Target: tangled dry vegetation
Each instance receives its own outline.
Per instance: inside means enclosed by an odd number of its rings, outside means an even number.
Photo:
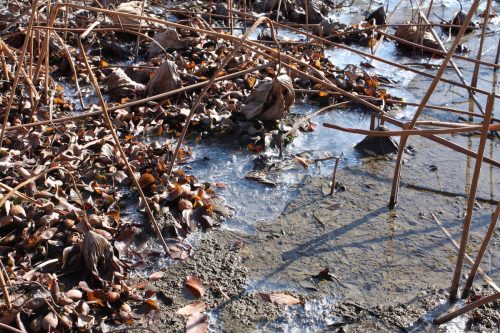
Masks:
[[[175,6],[140,1],[84,4],[35,1],[10,1],[0,14],[0,63],[1,67],[0,104],[4,121],[0,139],[1,234],[0,245],[3,296],[6,302],[2,307],[1,326],[12,331],[88,331],[99,323],[137,325],[150,323],[158,309],[154,293],[129,279],[130,273],[165,255],[181,260],[188,258],[194,251],[185,238],[191,232],[215,227],[222,222],[227,210],[216,189],[226,184],[202,182],[182,166],[191,159],[190,145],[218,137],[228,138],[257,153],[291,140],[297,133],[289,129],[314,130],[307,118],[299,127],[288,115],[290,107],[299,96],[319,105],[356,102],[386,109],[402,101],[381,87],[388,78],[368,73],[371,65],[338,68],[324,55],[325,45],[315,42],[277,41],[274,32],[278,23],[246,13],[244,38],[235,36],[228,6],[207,1],[183,3]],[[325,21],[325,15],[346,3],[310,1],[307,8],[292,1],[256,1],[251,10],[266,12],[282,5],[281,17],[295,23],[318,23],[315,33],[340,43],[358,43],[373,50],[382,36],[369,29],[372,25],[385,23],[385,11],[380,8],[362,24],[349,26]],[[196,330],[206,326],[206,319],[198,305],[181,311]],[[203,295],[203,283],[195,277],[187,277],[186,284],[197,295]],[[123,216],[128,206],[136,207],[150,223],[143,223],[140,215]],[[417,41],[410,31],[399,31],[395,37],[412,42]],[[255,40],[248,37],[261,25],[270,27]],[[424,45],[438,50],[432,36],[425,37]],[[160,279],[162,270],[149,275],[148,280]],[[289,302],[291,296],[273,295],[270,300],[283,299]],[[288,134],[285,140],[274,141],[284,133]]]

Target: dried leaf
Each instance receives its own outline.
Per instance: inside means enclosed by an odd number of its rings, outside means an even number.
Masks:
[[[198,278],[194,276],[187,276],[186,279],[185,284],[188,290],[198,297],[202,297],[205,295],[206,291],[202,281]]]
[[[199,303],[195,303],[189,304],[178,310],[177,310],[176,314],[184,316],[190,316],[197,313],[201,313],[206,309],[206,305],[203,301]]]
[[[148,83],[146,87],[148,97],[149,96],[156,95],[174,90],[179,88],[183,85],[177,69],[177,65],[172,61],[168,60],[160,66]]]
[[[248,120],[255,118],[265,121],[268,120],[278,120],[283,118],[288,112],[290,107],[295,101],[295,94],[292,81],[290,77],[286,75],[281,75],[269,80],[265,80],[259,81],[254,89],[247,99],[246,103],[241,109],[241,113],[243,113]]]
[[[155,178],[152,174],[148,173],[143,173],[145,174],[142,174],[139,180],[139,183],[141,187],[143,189],[155,183],[156,179]]]
[[[149,275],[149,279],[152,281],[155,281],[160,279],[164,277],[166,273],[163,271],[160,271],[153,273]]]
[[[148,299],[143,302],[148,305],[153,309],[156,310],[159,310],[159,307],[156,301],[152,299]]]
[[[208,332],[208,327],[209,325],[208,320],[208,316],[205,314],[199,313],[198,313],[191,315],[187,320],[185,329],[186,333],[203,333]]]
[[[260,293],[261,298],[265,301],[272,303],[276,305],[294,305],[302,303],[300,300],[292,296],[288,295],[284,293]]]
[[[42,326],[45,331],[51,331],[57,327],[58,325],[58,319],[56,315],[52,312],[50,312],[43,318],[42,322]]]
[[[129,78],[122,69],[118,68],[113,71],[105,80],[107,84],[108,89],[108,93],[112,98],[116,99],[120,99],[137,94],[142,95],[145,91],[146,87],[142,84],[136,82]]]

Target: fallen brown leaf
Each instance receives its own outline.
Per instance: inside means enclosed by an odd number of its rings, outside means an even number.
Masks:
[[[187,276],[186,279],[185,284],[188,289],[191,292],[196,296],[198,297],[202,297],[205,295],[206,291],[202,281],[198,278],[194,276]]]
[[[206,304],[203,302],[199,302],[201,303],[197,303],[189,304],[178,310],[177,310],[176,314],[184,316],[190,316],[194,314],[203,312],[206,308]]]
[[[149,278],[151,281],[155,281],[160,279],[164,277],[165,276],[165,272],[163,271],[159,271],[154,273],[153,273],[149,275]]]
[[[192,315],[187,319],[186,323],[185,332],[188,333],[204,333],[208,331],[208,316],[205,314],[199,313],[197,313]]]
[[[294,305],[302,303],[299,299],[284,293],[260,293],[261,298],[265,301],[272,303],[276,305]]]

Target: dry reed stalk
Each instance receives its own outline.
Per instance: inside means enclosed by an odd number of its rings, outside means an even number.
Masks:
[[[434,78],[416,111],[411,122],[406,129],[412,129],[420,116],[426,104],[427,104],[448,64],[452,57],[474,14],[481,0],[474,0],[464,21],[460,30],[457,34],[446,56],[436,74],[435,78]],[[394,207],[397,202],[401,169],[402,156],[405,148],[409,136],[403,135],[400,141],[394,174],[389,205],[390,207]],[[482,163],[482,159],[479,159]],[[489,125],[489,118],[488,123]]]
[[[405,39],[403,39],[394,35],[388,34],[378,30],[381,34],[385,34],[388,39],[394,40],[400,43],[415,47],[428,52],[433,53],[437,55],[445,56],[446,52],[436,49],[422,45],[414,43]],[[500,66],[497,64],[491,63],[480,59],[480,60],[472,58],[468,58],[457,54],[453,54],[454,59],[472,63],[478,63],[482,65],[494,68],[499,68]]]
[[[214,37],[232,40],[240,40],[240,38],[205,30],[182,25],[158,19],[148,18],[148,20],[168,26],[199,32],[205,33]],[[477,157],[477,153],[438,136],[432,135],[426,135],[425,137],[456,151],[472,157]],[[286,64],[283,65],[288,68],[288,69],[299,73],[315,81],[315,82],[326,83],[320,79],[298,70]],[[70,7],[78,9],[85,9],[89,10],[89,7],[71,4],[56,4],[57,8],[64,7]],[[251,45],[248,47],[256,46],[264,49],[271,54],[275,54],[276,51],[270,48],[267,48],[257,43],[246,41]],[[93,7],[90,9],[107,14],[116,14],[115,12]],[[383,119],[401,127],[402,123],[394,119],[388,118]],[[483,157],[486,162],[497,166],[497,162],[486,157]],[[326,80],[331,88],[338,91],[345,92]],[[375,110],[382,110],[369,103],[363,104]],[[258,50],[253,50],[266,57],[270,57],[270,55]],[[299,63],[302,63],[295,58],[284,55],[286,58]],[[57,10],[54,10],[51,20],[53,24]],[[135,15],[125,14],[125,16],[135,18],[142,18]],[[347,93],[347,96],[356,100],[360,99]],[[310,68],[314,71],[319,72],[308,64],[305,64],[306,67]],[[337,44],[342,48],[342,44]],[[385,59],[380,58],[383,62]],[[442,77],[440,81],[444,81]],[[331,44],[336,44],[328,41]],[[452,80],[451,83],[455,83]],[[393,63],[397,66],[398,64]]]
[[[28,202],[36,206],[37,207],[43,207],[43,205],[33,198],[28,196],[27,195],[23,193],[15,190],[13,195],[20,199]],[[0,188],[2,188],[7,191],[9,191],[13,190],[10,186],[0,183]],[[63,211],[59,209],[55,208],[54,207],[54,211],[58,213],[63,213]],[[1,265],[1,260],[0,263]]]
[[[316,111],[310,114],[299,120],[295,123],[294,124],[291,129],[282,135],[282,137],[286,137],[296,130],[303,124],[307,121],[320,114],[331,109],[340,107],[345,106],[351,103],[351,101],[347,101],[345,102],[335,103],[335,104],[327,106]]]
[[[479,307],[488,303],[491,303],[495,301],[500,299],[500,292],[481,298],[478,300],[468,304],[450,313],[434,319],[433,323],[437,325],[443,324],[457,317],[473,310]]]
[[[462,298],[468,297],[471,288],[478,269],[485,252],[489,243],[489,242],[495,231],[496,226],[500,213],[500,200],[497,204],[495,212],[492,215],[492,219],[481,245],[476,258],[470,272],[462,293]]]
[[[5,282],[3,269],[1,270],[0,271],[0,288],[1,288],[4,295],[5,302],[8,309],[12,309],[12,305],[9,292],[8,291],[7,286]],[[6,272],[5,272],[6,274],[8,273]]]
[[[137,35],[137,39],[135,53],[136,58],[138,55],[140,45],[140,41],[141,37],[140,35]],[[144,14],[144,9],[146,0],[143,0],[141,6],[141,14],[139,15],[143,16]],[[140,34],[141,32],[142,24],[142,20],[139,20],[138,33]]]
[[[349,128],[336,125],[328,123],[323,123],[324,127],[330,128],[338,130],[349,133],[367,135],[376,137],[380,137],[401,136],[403,137],[411,135],[417,135],[424,136],[434,134],[432,135],[445,134],[451,134],[471,132],[480,130],[484,128],[484,126],[465,126],[452,128],[438,129],[406,129],[399,131],[387,131],[365,130],[353,128]],[[495,125],[490,125],[486,130],[500,130],[500,123]],[[403,128],[411,128],[407,122]]]
[[[10,81],[10,77],[9,72],[5,58],[4,51],[3,47],[0,47],[0,61],[2,68],[3,71],[2,71],[6,81]]]
[[[106,124],[111,133],[115,143],[115,145],[119,152],[121,158],[125,164],[132,180],[143,202],[150,221],[164,250],[166,255],[170,255],[170,251],[164,239],[160,228],[157,223],[146,197],[137,179],[124,151],[121,146],[108,111],[107,105],[101,92],[99,85],[90,65],[84,49],[82,41],[91,31],[95,25],[93,24],[78,38],[78,42],[81,54],[88,72],[89,77],[92,84],[100,101],[103,113],[103,117]]]
[[[44,91],[45,101],[46,99],[46,102],[49,97],[49,64],[50,60],[49,53],[50,47],[49,43],[45,43],[45,55],[46,53],[45,62],[45,66]],[[46,13],[47,17],[50,16],[51,8],[51,0],[47,0]],[[48,39],[46,40],[50,40],[50,32],[46,32],[46,35],[48,35]],[[47,27],[49,23],[49,21],[48,20],[47,23]]]
[[[486,29],[489,22],[489,17],[491,6],[491,0],[487,0],[487,5],[484,14],[484,18],[483,25],[481,33],[480,41],[478,51],[476,58],[476,60],[481,60],[483,48],[485,37]],[[479,63],[475,63],[473,74],[470,85],[475,88],[477,85],[478,76],[479,72],[479,67],[480,67]]]
[[[467,205],[467,211],[463,226],[461,242],[456,264],[455,271],[450,292],[450,300],[456,300],[460,280],[464,257],[469,237],[470,226],[473,212],[475,199],[477,192],[478,182],[482,165],[482,157],[484,156],[484,152],[487,139],[489,125],[491,116],[493,112],[495,102],[494,97],[490,95],[487,102],[485,117],[478,150],[478,157],[475,162],[474,171],[471,183]]]
[[[383,62],[399,68],[399,64],[376,56],[353,48],[343,44],[337,43],[315,35],[293,27],[279,23],[275,23],[275,27],[286,28],[293,32],[300,34],[328,45],[340,48],[360,55],[361,56]],[[446,52],[441,51],[407,41],[389,34],[385,34],[390,39],[394,39],[403,43],[429,51],[436,54],[446,55]],[[479,60],[470,58],[456,54],[455,53],[453,58],[473,63],[478,63],[485,66],[496,68],[500,68],[499,63],[491,63],[483,60]],[[256,16],[235,11],[235,13],[249,17],[255,20]],[[424,72],[416,72],[412,69],[408,68],[401,68],[423,75]],[[377,29],[378,33],[384,34],[381,30],[376,27],[371,27]],[[429,26],[426,24],[421,24],[417,26]],[[484,94],[489,94],[488,92],[484,92]],[[455,26],[458,28],[462,26]]]
[[[26,36],[22,48],[20,59],[18,62],[18,66],[16,69],[13,85],[12,84],[10,95],[5,112],[2,128],[0,135],[0,150],[3,145],[3,141],[7,125],[10,112],[14,99],[16,95],[16,91],[20,76],[23,66],[28,44],[31,37],[33,24],[36,13],[36,7],[39,0],[34,0],[31,7],[31,14],[27,30],[26,31]]]
[[[429,104],[425,104],[425,108],[438,110],[441,111],[449,112],[477,117],[478,118],[484,118],[484,114],[475,114],[471,112],[446,107]],[[336,96],[340,96],[340,94],[335,92],[326,90],[302,89],[294,89],[295,93],[312,94],[318,94],[321,92],[326,92],[331,95]],[[409,102],[400,100],[392,99],[385,99],[385,102],[399,105],[414,106],[419,106],[419,103]],[[359,97],[367,100],[378,101],[381,99],[377,97],[367,96],[360,95]],[[492,117],[492,121],[500,122],[500,119]],[[7,131],[10,129],[8,127]]]
[[[0,323],[0,328],[1,328],[7,331],[15,333],[27,333],[23,331],[15,328],[3,323]]]
[[[229,24],[230,34],[232,35],[234,34],[233,27],[233,11],[232,13],[233,7],[233,1],[231,0],[227,0],[229,12]]]
[[[72,70],[73,74],[75,78],[75,84],[76,86],[79,99],[82,109],[86,109],[85,104],[83,100],[83,96],[80,87],[78,80],[78,75],[74,62],[65,42],[64,42],[58,34],[54,30],[54,34],[61,44],[63,46],[64,52]]]
[[[332,183],[329,195],[333,195],[334,191],[335,193],[336,178],[337,170],[340,158],[340,156],[335,156],[335,163],[332,176]]]
[[[443,232],[449,239],[454,247],[458,250],[459,250],[459,245],[455,240],[451,234],[443,225],[440,221],[435,215],[436,214],[432,213],[431,214],[434,220],[438,225]],[[478,268],[478,271],[481,275],[486,283],[492,287],[495,291],[500,292],[500,287],[496,285],[492,279],[480,268]],[[471,265],[474,262],[470,256],[466,254],[465,258]]]
[[[141,16],[115,12],[93,7],[88,7],[72,4],[56,4],[57,8],[66,7],[70,7],[80,9],[92,10],[106,14],[110,14],[127,17],[135,19],[147,18],[148,21],[159,23],[171,27],[189,30],[192,31],[205,33],[215,38],[221,38],[227,40],[237,41],[241,38],[203,29],[195,28],[188,26],[162,20],[148,17],[141,17]],[[396,67],[400,68],[419,74],[432,78],[435,76],[433,75],[404,66],[398,64],[351,48],[344,45],[331,42],[320,38],[297,29],[293,29],[293,30],[306,36],[315,38],[335,46],[352,51],[366,57],[371,57],[379,61],[387,63]],[[258,43],[247,41],[251,46],[263,48],[268,52],[275,53],[275,50],[265,47]],[[460,86],[466,88],[463,84],[441,78],[440,81]],[[475,88],[473,90],[484,94],[488,94],[490,93],[479,89]],[[463,57],[460,58],[473,62],[476,60]],[[299,60],[292,57],[285,56],[288,58],[298,62]],[[245,15],[254,19],[256,18],[249,14]],[[240,12],[232,10],[236,13],[244,14]],[[460,56],[454,56],[459,58]],[[492,64],[486,63],[488,65]],[[500,98],[500,96],[495,96]]]
[[[322,73],[313,67],[294,58],[287,55],[281,55],[289,61],[294,61],[303,65],[309,68],[314,72],[318,74],[322,78],[318,78],[296,69],[284,63],[284,66],[291,70],[301,74],[317,82],[323,83],[333,89],[348,97],[353,99],[370,108],[378,112],[383,112],[381,109],[370,103],[364,101],[358,97],[342,90],[337,87],[323,76]],[[232,40],[240,40],[240,38],[205,30],[186,26],[151,18],[148,18],[149,20],[177,28],[178,27],[193,31],[203,32],[211,36]],[[433,135],[425,136],[425,137],[469,156],[476,157],[477,154],[465,148],[455,144],[445,139]],[[248,41],[246,42],[251,45],[248,47],[255,46],[261,48],[273,55],[277,53],[274,49],[266,47],[254,42]],[[270,58],[270,55],[254,49],[255,52]],[[398,121],[388,118],[383,119],[398,125]],[[94,10],[105,13],[110,11],[103,10],[95,7]],[[496,164],[498,162],[488,159],[489,164],[490,163]],[[131,15],[127,14],[128,17],[139,18],[135,15]],[[78,8],[78,5],[72,5],[70,6]]]
[[[39,97],[37,90],[30,78],[29,74],[25,72],[24,66],[21,70],[21,74],[30,88],[30,94],[34,95],[34,96],[37,100]],[[11,51],[7,44],[5,44],[1,39],[0,41],[0,49],[1,49],[5,52],[8,57],[18,65],[18,61],[16,57]]]
[[[307,33],[297,29],[290,29],[294,32],[300,33],[306,36],[313,38],[317,40],[323,41],[327,44],[351,51],[365,57],[374,59],[381,62],[386,63],[392,66],[408,71],[427,77],[434,79],[436,75],[417,70],[410,67],[406,66],[375,56],[374,55],[357,50],[344,45],[335,43],[313,35]],[[439,76],[439,81],[446,83],[452,84],[456,86],[464,88],[472,91],[486,95],[490,95],[490,92],[457,82],[440,77]],[[476,60],[463,57],[462,58],[468,61],[475,62]],[[500,98],[500,95],[495,94],[495,98]],[[461,57],[457,55],[454,55],[455,59]],[[263,46],[256,43],[252,45],[259,46],[257,45]],[[417,43],[413,45],[419,46]],[[290,57],[284,56],[288,59]],[[296,58],[295,61],[299,61]],[[280,24],[275,24],[278,26]],[[250,15],[250,17],[254,17]],[[479,61],[480,63],[483,61]]]
[[[385,36],[386,35],[382,35],[380,39],[381,40],[378,40],[372,50],[372,54],[374,54],[375,55],[382,44],[384,40]],[[390,22],[394,16],[398,7],[402,4],[404,0],[400,0],[396,5],[394,9],[391,14],[387,20],[387,22]],[[383,29],[384,29],[384,32],[387,32],[389,25],[385,25]],[[369,62],[372,63],[373,63],[374,59],[373,59]]]
[[[466,89],[468,90],[469,96],[474,102],[482,114],[484,114],[484,111],[481,105],[481,104],[476,97],[473,91],[471,90],[472,86],[469,88],[467,83],[462,73],[452,58],[449,61],[462,83],[467,87]],[[446,48],[437,34],[433,28],[431,27],[429,30],[435,39],[438,43],[440,47],[443,52],[447,52]],[[421,19],[426,23],[430,23],[429,22],[423,13],[419,9],[419,14]]]

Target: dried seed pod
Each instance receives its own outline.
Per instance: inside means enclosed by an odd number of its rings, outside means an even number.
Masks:
[[[60,297],[59,298],[57,301],[57,304],[63,306],[69,305],[73,303],[73,300],[71,298],[64,296]]]
[[[131,312],[132,310],[129,304],[125,303],[121,306],[120,311],[128,312]]]
[[[95,227],[100,225],[101,224],[101,220],[98,215],[94,214],[92,214],[88,216],[88,221],[91,226]]]
[[[71,289],[65,293],[67,297],[73,300],[73,301],[77,301],[81,299],[83,295],[81,291],[76,289]]]
[[[193,204],[188,200],[184,199],[181,199],[179,202],[178,206],[179,210],[183,211],[183,210],[187,209],[191,209],[193,208]]]
[[[107,295],[107,300],[112,303],[113,303],[119,300],[120,298],[120,294],[118,292],[112,291],[108,291],[106,297]]]
[[[20,222],[26,219],[26,212],[24,208],[22,206],[18,205],[13,205],[10,209],[10,214],[16,222]]]

